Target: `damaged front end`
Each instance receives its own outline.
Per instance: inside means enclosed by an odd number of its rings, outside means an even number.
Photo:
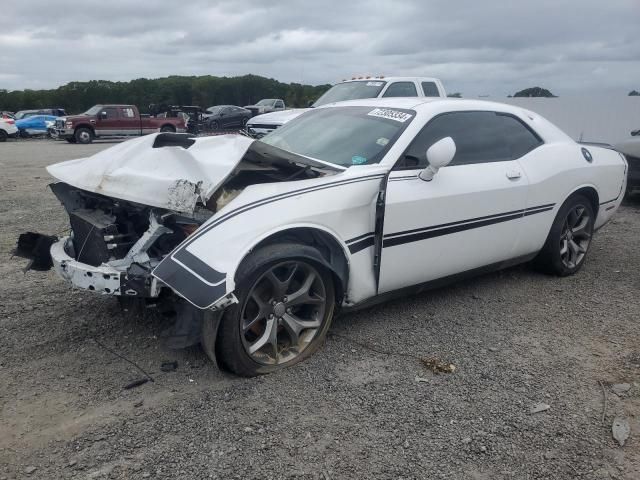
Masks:
[[[25,270],[46,270],[53,268],[60,277],[70,283],[73,287],[117,297],[124,308],[136,310],[144,306],[160,306],[162,311],[175,313],[177,322],[169,333],[169,347],[180,348],[200,342],[200,328],[205,313],[194,308],[151,275],[154,268],[165,256],[199,227],[213,213],[198,208],[191,217],[163,209],[146,206],[85,191],[62,182],[50,184],[51,190],[61,202],[69,215],[71,229],[68,235],[61,238],[30,232],[20,235],[15,255],[31,260]]]
[[[253,140],[237,136],[196,139],[178,134],[157,134],[122,143],[85,159],[73,160],[50,166],[47,170],[59,181],[49,186],[67,212],[70,222],[69,234],[60,238],[31,232],[20,235],[15,255],[31,260],[26,269],[43,270],[54,269],[58,275],[74,287],[120,298],[121,303],[132,301],[139,303],[170,306],[188,324],[177,327],[182,331],[191,331],[196,317],[201,319],[205,313],[190,304],[170,287],[151,274],[155,268],[179,245],[240,194],[249,185],[315,178],[331,172],[259,151],[252,146]],[[235,301],[232,293],[210,308],[219,311]]]

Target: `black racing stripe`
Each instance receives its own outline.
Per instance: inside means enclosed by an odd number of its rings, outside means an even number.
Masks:
[[[529,215],[552,209],[555,204],[548,204],[535,207],[530,207],[526,209],[517,210],[495,214],[458,221],[426,227],[423,227],[411,230],[391,233],[384,236],[385,239],[408,234],[416,233],[453,226],[472,223],[485,220],[496,219],[507,216],[510,217],[513,215],[518,214],[521,216]]]
[[[346,179],[339,181],[320,185],[316,185],[264,198],[239,207],[222,216],[211,224],[189,238],[185,243],[181,244],[178,248],[182,249],[186,247],[201,236],[222,223],[237,215],[266,204],[301,194],[314,192],[330,188],[337,187],[353,183],[357,183],[370,180],[383,178],[385,174],[375,174],[367,176],[350,179]]]
[[[524,216],[528,216],[552,210],[553,208],[553,206],[550,206],[542,208],[542,207],[535,209],[529,209],[525,212]]]
[[[196,306],[201,309],[208,308],[226,294],[226,283],[224,282],[216,286],[211,286],[206,284],[175,262],[170,258],[166,258],[155,269],[153,273],[159,279]]]
[[[195,273],[210,283],[218,283],[222,281],[226,278],[226,275],[214,269],[184,248],[183,249],[175,253],[174,258],[182,263]]]
[[[403,232],[393,234],[384,238],[383,243],[384,248],[423,240],[451,234],[517,219],[526,216],[552,210],[555,204],[549,204],[538,207],[496,215],[473,219],[462,222],[457,222]]]
[[[350,244],[357,241],[364,239],[366,237],[375,235],[374,234],[374,232],[370,232],[359,236],[346,241],[345,243]]]
[[[349,245],[348,247],[351,254],[354,254],[362,250],[374,245],[374,236],[372,235],[368,237]]]
[[[516,214],[522,216],[525,211],[526,210],[523,209],[507,212],[469,219],[437,225],[433,226],[425,227],[404,231],[391,233],[383,236],[385,239],[407,234],[418,233],[429,230],[439,229],[441,228],[459,225],[466,224],[473,222],[497,218],[505,216],[511,216]]]
[[[385,238],[383,241],[383,248],[395,246],[441,236],[447,235],[481,227],[504,222],[515,219],[522,218],[522,213],[520,212],[508,216],[504,216],[496,218],[492,218],[481,221],[471,223],[456,225],[435,230],[429,230],[402,236],[390,238]]]

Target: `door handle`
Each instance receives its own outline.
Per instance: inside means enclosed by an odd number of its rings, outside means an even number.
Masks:
[[[512,180],[516,180],[520,178],[521,178],[521,173],[520,171],[512,170],[511,171],[507,171],[506,175],[508,179]]]

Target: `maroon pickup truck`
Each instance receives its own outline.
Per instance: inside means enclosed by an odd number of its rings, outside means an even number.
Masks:
[[[140,115],[137,107],[133,105],[95,105],[81,115],[75,115],[58,118],[55,125],[55,132],[59,138],[65,139],[70,143],[88,144],[97,138],[139,136],[157,132],[176,132],[181,133],[186,131],[186,125],[183,118],[156,118],[146,115]]]

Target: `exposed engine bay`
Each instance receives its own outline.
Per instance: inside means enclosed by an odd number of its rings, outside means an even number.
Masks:
[[[32,260],[27,269],[46,270],[53,266],[59,274],[77,287],[116,296],[153,299],[173,292],[151,276],[151,272],[160,261],[211,217],[236,199],[247,186],[261,184],[314,178],[334,172],[301,162],[299,157],[254,141],[246,150],[240,160],[205,201],[198,201],[190,212],[152,206],[83,189],[63,181],[52,183],[50,187],[68,213],[70,222],[70,235],[59,240],[55,237],[29,232],[20,236],[15,254]],[[170,147],[182,150],[190,148],[197,141],[180,134],[161,134],[156,137],[152,149]],[[49,250],[60,255],[52,258]]]
[[[31,260],[26,269],[47,270],[53,267],[59,275],[75,287],[115,296],[124,304],[162,305],[175,311],[188,322],[177,330],[200,332],[191,326],[196,315],[191,306],[150,274],[160,261],[211,217],[231,203],[250,185],[308,179],[332,173],[331,169],[325,169],[298,162],[286,153],[269,147],[265,150],[251,145],[244,153],[240,160],[204,202],[201,196],[190,211],[179,211],[140,203],[92,191],[61,181],[50,184],[50,188],[68,213],[70,225],[69,235],[61,238],[32,232],[21,234],[14,254]],[[164,134],[159,134],[153,148],[169,147],[188,148],[195,142],[185,143],[185,135],[169,134],[178,137],[174,143]],[[197,343],[198,339],[193,337],[187,344]],[[177,347],[186,346],[183,341]]]

